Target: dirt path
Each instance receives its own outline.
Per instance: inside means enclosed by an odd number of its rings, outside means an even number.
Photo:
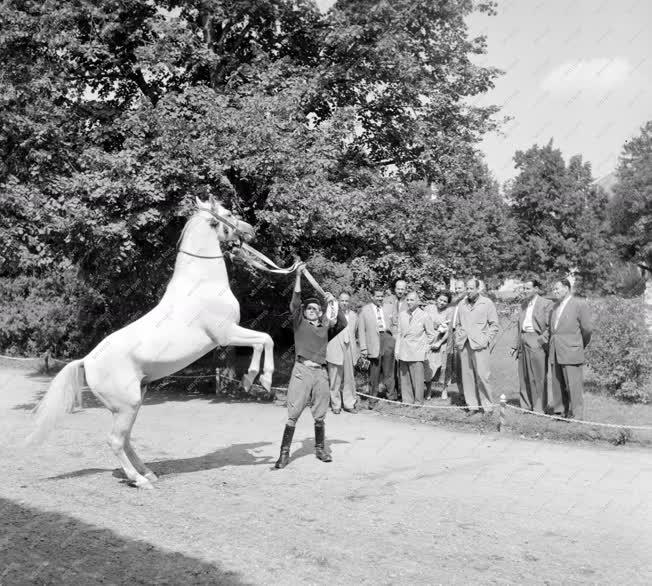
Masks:
[[[30,425],[26,407],[48,381],[17,370],[0,371],[3,479],[0,485],[0,583],[133,584],[227,583],[238,584],[360,584],[652,583],[652,498],[652,452],[634,449],[563,445],[449,431],[374,414],[328,416],[327,429],[335,462],[325,465],[314,458],[310,415],[306,412],[296,432],[291,465],[283,471],[272,471],[284,422],[284,409],[269,404],[217,402],[208,397],[162,401],[154,395],[141,412],[132,438],[141,455],[162,477],[155,492],[130,489],[114,475],[115,463],[106,443],[111,416],[99,407],[69,416],[47,445],[32,453],[19,446]]]

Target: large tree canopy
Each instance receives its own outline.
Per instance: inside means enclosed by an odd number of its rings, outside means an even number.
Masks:
[[[509,234],[496,187],[476,152],[476,141],[493,126],[494,108],[470,107],[466,99],[491,87],[498,70],[476,66],[471,57],[485,50],[484,38],[470,38],[464,18],[475,9],[492,11],[492,4],[458,0],[340,1],[325,15],[310,0],[7,0],[0,5],[0,76],[0,193],[3,211],[0,227],[1,274],[5,276],[51,274],[74,269],[88,293],[82,319],[95,324],[87,344],[154,304],[170,275],[176,238],[195,196],[215,195],[259,229],[257,246],[283,264],[298,255],[312,263],[316,275],[328,285],[367,289],[405,276],[427,292],[454,270],[483,274],[498,271]],[[240,264],[233,268],[235,290],[246,307],[270,308],[287,302],[278,293],[288,285],[272,278],[262,288]]]

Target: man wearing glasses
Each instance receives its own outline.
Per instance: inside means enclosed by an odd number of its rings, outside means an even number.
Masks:
[[[330,393],[327,366],[326,353],[328,342],[347,326],[346,317],[338,306],[336,299],[331,293],[326,293],[327,310],[325,316],[320,300],[313,297],[307,299],[302,304],[301,293],[301,276],[306,265],[302,262],[297,269],[293,295],[290,305],[294,330],[295,352],[295,361],[288,388],[287,397],[288,419],[284,430],[279,458],[275,465],[276,468],[284,468],[289,462],[289,454],[296,423],[306,406],[310,406],[314,420],[316,457],[323,462],[332,462],[332,457],[325,447],[325,427],[324,422],[330,401]]]

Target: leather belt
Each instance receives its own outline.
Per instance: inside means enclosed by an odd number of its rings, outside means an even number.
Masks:
[[[308,359],[306,359],[302,356],[297,356],[297,362],[299,362],[310,368],[326,368],[326,364],[319,364],[315,362]]]

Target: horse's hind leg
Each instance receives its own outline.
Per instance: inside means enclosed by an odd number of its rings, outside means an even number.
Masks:
[[[125,451],[129,459],[139,473],[151,482],[158,480],[158,478],[154,472],[150,469],[143,462],[136,453],[131,444],[131,439],[132,438],[128,437],[125,443]]]
[[[125,451],[127,456],[138,472],[140,474],[152,482],[156,481],[158,479],[154,472],[146,466],[136,453],[131,444],[131,430],[130,430],[125,442]],[[147,388],[144,384],[141,387],[141,398],[144,398]]]
[[[140,401],[131,405],[124,405],[113,411],[113,425],[112,430],[109,436],[109,443],[114,453],[118,459],[128,479],[140,488],[153,488],[152,484],[146,477],[137,470],[127,454],[126,448],[128,445],[129,437],[140,405]]]

